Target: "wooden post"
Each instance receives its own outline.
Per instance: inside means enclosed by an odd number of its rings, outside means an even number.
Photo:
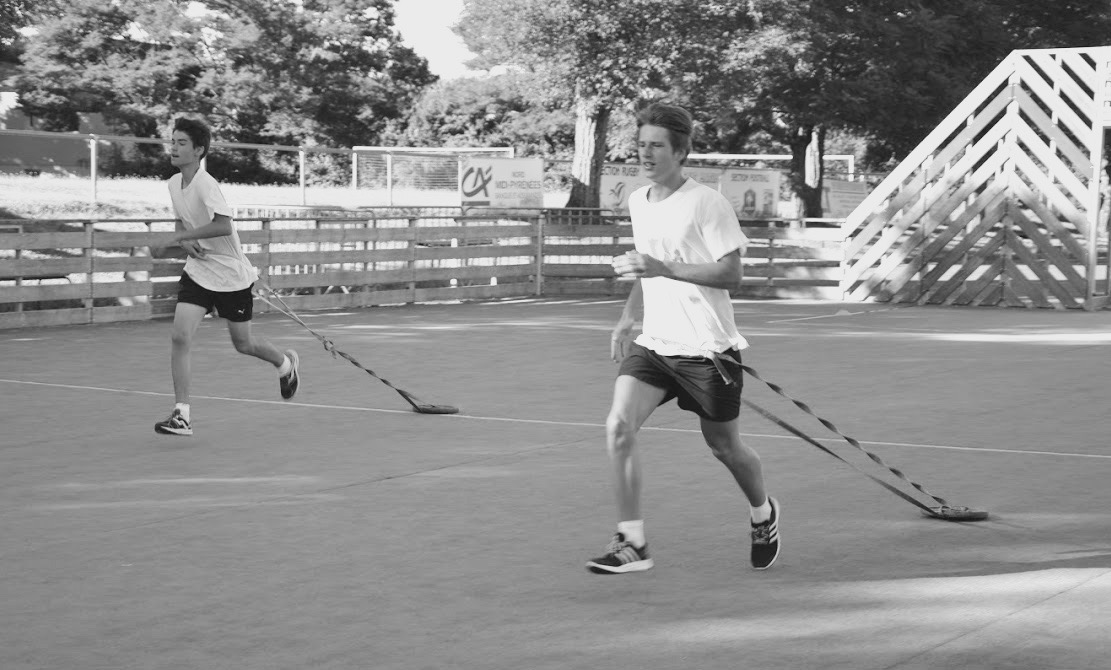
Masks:
[[[306,152],[302,147],[299,151],[299,173],[301,197],[301,205],[303,206],[307,205],[306,192]]]
[[[408,241],[409,255],[409,259],[407,265],[410,272],[409,290],[410,294],[408,303],[416,303],[416,261],[417,237],[417,218],[410,217],[408,220],[408,227],[413,231]]]
[[[393,158],[392,154],[388,153],[385,155],[386,165],[386,179],[387,203],[390,207],[394,205],[393,192]]]
[[[261,230],[265,233],[262,244],[263,258],[263,266],[260,270],[260,279],[265,283],[267,287],[270,287],[271,269],[271,219],[264,218],[260,220]]]
[[[544,238],[545,223],[549,214],[549,210],[543,210],[536,223],[536,246],[535,269],[535,295],[540,298],[543,294],[543,268]]]
[[[24,305],[22,301],[15,303],[15,312],[22,312],[24,308]],[[14,257],[17,261],[22,258],[22,249],[15,249],[14,253]],[[16,279],[16,286],[21,288],[24,284],[24,280],[22,276],[18,276]],[[22,234],[24,231],[22,224],[17,224],[17,234]]]
[[[767,229],[769,233],[767,251],[767,259],[766,266],[767,274],[765,283],[770,295],[773,284],[773,271],[775,258],[776,240],[776,236],[778,233],[778,229],[770,227]]]
[[[1105,281],[1104,290],[1100,293],[1097,286],[1098,252],[1098,241],[1100,190],[1103,174],[1103,159],[1106,129],[1111,123],[1111,111],[1107,105],[1111,104],[1111,49],[1100,49],[1095,52],[1097,77],[1094,83],[1094,100],[1097,117],[1092,120],[1094,139],[1090,156],[1092,173],[1089,181],[1088,208],[1088,224],[1087,294],[1084,306],[1086,310],[1104,309],[1111,298],[1111,235],[1108,244],[1108,276]]]
[[[94,269],[93,265],[94,259],[94,224],[91,220],[83,223],[85,236],[84,247],[84,256],[86,260],[86,283],[88,290],[88,297],[83,300],[87,311],[87,323],[94,323]]]
[[[98,143],[96,135],[91,135],[91,139],[88,141],[90,153],[90,165],[91,193],[93,203],[98,202],[98,185],[97,181],[98,167]]]

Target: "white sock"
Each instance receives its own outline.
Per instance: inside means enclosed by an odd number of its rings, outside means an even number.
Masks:
[[[767,521],[771,518],[772,508],[768,499],[767,498],[761,506],[755,507],[750,506],[750,513],[753,523],[762,523]]]
[[[278,375],[283,376],[288,375],[292,368],[292,361],[287,354],[284,358],[283,362],[278,368]]]
[[[643,547],[646,543],[644,531],[644,520],[632,520],[630,521],[622,521],[618,523],[618,532],[622,533],[627,541],[631,543],[638,548]]]
[[[180,410],[181,413],[186,422],[191,422],[190,411],[190,405],[187,403],[175,403],[175,409]]]

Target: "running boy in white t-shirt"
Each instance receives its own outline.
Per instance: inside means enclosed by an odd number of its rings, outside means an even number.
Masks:
[[[759,455],[740,440],[738,420],[742,382],[740,351],[748,346],[736,327],[729,291],[739,286],[742,275],[741,257],[748,242],[727,199],[716,191],[682,175],[682,166],[691,150],[692,119],[686,109],[655,103],[638,114],[638,147],[641,169],[652,183],[635,191],[628,199],[636,250],[613,259],[616,274],[637,279],[611,340],[611,355],[620,365],[606,431],[618,505],[618,530],[604,555],[586,563],[589,570],[603,575],[648,570],[654,565],[647,549],[640,503],[641,469],[636,440],[638,431],[656,407],[676,397],[680,408],[699,414],[702,436],[716,457],[728,468],[750,503],[753,568],[769,568],[779,556],[779,504],[767,495]],[[630,341],[637,311],[643,305],[643,334]]]
[[[251,332],[253,301],[251,288],[259,276],[243,252],[231,213],[214,178],[201,168],[201,160],[208,154],[212,135],[206,125],[194,120],[181,118],[176,120],[172,136],[171,163],[181,171],[169,179],[168,185],[177,223],[172,243],[181,246],[188,256],[180,281],[172,331],[171,369],[176,403],[170,417],[155,424],[156,433],[192,436],[189,390],[191,378],[191,351],[196,330],[206,314],[211,313],[226,319],[231,340],[237,351],[269,362],[278,369],[281,396],[288,400],[296,393],[300,383],[298,355],[292,349],[283,353],[267,340],[253,336]]]

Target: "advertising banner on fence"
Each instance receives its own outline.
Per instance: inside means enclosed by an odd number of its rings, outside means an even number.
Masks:
[[[641,187],[650,183],[648,179],[642,176],[639,164],[618,164],[608,163],[603,165],[600,184],[600,207],[622,214],[628,214],[628,198],[631,193]]]
[[[749,219],[772,218],[778,216],[778,209],[781,174],[778,170],[730,168],[722,176],[720,190],[732,205],[739,219]]]
[[[689,178],[694,180],[716,190],[720,190],[720,181],[724,171],[722,168],[706,167],[683,167],[683,174]]]
[[[503,208],[542,208],[544,204],[543,171],[543,158],[530,158],[466,157],[460,160],[460,180],[459,184],[460,202],[463,207],[484,206]]]
[[[824,179],[823,184],[822,204],[824,217],[831,218],[847,218],[868,195],[868,186],[862,182],[854,182],[832,179]]]
[[[637,164],[616,164],[610,163],[603,166],[600,186],[601,190],[600,207],[622,214],[628,214],[628,197],[635,190],[651,182],[641,174],[641,167]],[[683,175],[717,190],[723,170],[719,168],[695,167],[684,167]]]
[[[778,216],[780,172],[775,170],[759,169],[696,167],[684,167],[683,172],[686,176],[721,192],[728,198],[740,219],[771,218]],[[602,169],[600,206],[624,214],[628,212],[628,197],[635,190],[651,182],[641,175],[640,166],[636,164],[606,164]]]
[[[600,186],[601,190],[600,207],[622,214],[628,214],[628,197],[635,190],[651,182],[641,174],[641,167],[637,164],[614,164],[610,163],[603,166]],[[719,178],[723,171],[721,168],[685,167],[683,171],[684,175],[717,190],[719,186]]]

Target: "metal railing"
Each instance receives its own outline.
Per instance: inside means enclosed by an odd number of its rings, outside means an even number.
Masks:
[[[441,168],[455,178],[459,155],[478,153],[484,151],[501,155],[513,152],[512,148],[498,147],[485,149],[461,148],[455,151],[431,150],[423,152],[418,148],[402,148],[366,147],[336,148],[316,146],[270,145],[247,143],[213,141],[211,147],[215,149],[269,151],[298,154],[297,180],[299,185],[302,205],[307,205],[307,174],[306,161],[309,154],[349,155],[351,163],[350,189],[356,190],[365,182],[374,178],[368,175],[380,167],[384,179],[383,186],[389,194],[389,205],[393,205],[392,192],[395,174],[403,176],[407,172],[397,164],[447,161],[451,164]],[[170,142],[164,139],[91,133],[68,133],[27,130],[14,130],[0,129],[0,136],[24,137],[68,141],[85,142],[88,147],[88,155],[91,202],[98,202],[99,149],[100,143],[111,142],[168,146]],[[454,190],[454,182],[449,189]]]

